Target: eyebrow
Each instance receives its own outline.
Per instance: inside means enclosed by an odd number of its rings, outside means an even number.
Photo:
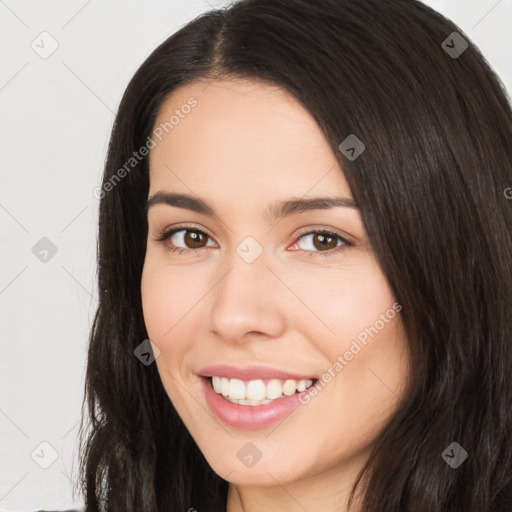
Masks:
[[[277,220],[296,214],[311,210],[325,210],[337,207],[347,207],[358,209],[359,207],[354,199],[343,197],[315,197],[311,198],[295,198],[279,201],[269,204],[262,217],[270,223]],[[193,211],[208,216],[215,216],[216,212],[212,206],[207,200],[189,195],[184,194],[159,191],[148,198],[147,202],[144,208],[145,216],[150,208],[158,204],[164,204]]]

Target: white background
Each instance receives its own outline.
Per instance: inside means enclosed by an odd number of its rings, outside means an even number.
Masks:
[[[179,28],[211,6],[204,0],[153,0],[149,2],[120,0],[26,1],[0,0],[0,145],[1,184],[0,189],[1,262],[0,285],[0,305],[2,356],[0,360],[0,511],[60,510],[82,505],[72,500],[70,479],[76,474],[76,443],[83,391],[87,338],[97,302],[95,257],[98,201],[91,192],[100,184],[110,131],[121,96],[135,71],[154,48]],[[512,92],[512,0],[430,0],[425,2],[456,22],[481,50],[507,87]],[[46,30],[58,43],[58,50],[44,60],[30,46]],[[58,252],[44,264],[32,253],[32,248],[42,237],[49,237]],[[48,442],[57,452],[57,460],[47,469],[42,469],[30,456],[34,452],[47,461],[52,449],[39,443]],[[213,7],[223,4],[222,0],[209,0]]]

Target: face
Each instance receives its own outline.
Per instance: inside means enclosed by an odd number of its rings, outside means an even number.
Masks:
[[[276,87],[243,80],[193,83],[174,92],[163,105],[154,128],[176,117],[150,151],[150,197],[155,197],[148,211],[148,239],[141,286],[144,317],[149,337],[161,352],[155,361],[166,393],[215,473],[240,486],[274,486],[317,481],[325,484],[346,476],[367,456],[373,440],[397,404],[405,384],[407,369],[406,345],[398,305],[375,258],[360,215],[338,161],[311,115],[291,96]],[[239,378],[255,393],[265,392],[274,376],[286,388],[273,387],[281,397],[262,405],[234,404],[212,389],[211,380],[200,375]],[[344,198],[328,208],[289,208],[277,215],[281,201]],[[286,380],[299,380],[318,380],[313,387],[292,394]],[[192,207],[194,202],[162,197],[164,193],[186,195],[208,204],[211,210]],[[230,396],[240,392],[239,382],[227,381]],[[236,370],[225,369],[203,370],[212,365],[229,365]],[[244,373],[249,367],[257,369],[254,373]],[[163,233],[170,235],[160,242]]]

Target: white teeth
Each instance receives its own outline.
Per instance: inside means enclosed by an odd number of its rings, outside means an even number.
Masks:
[[[266,387],[266,395],[268,399],[276,399],[280,397],[283,393],[283,386],[280,381],[276,379],[271,379],[268,383]]]
[[[219,394],[221,394],[222,387],[221,383],[221,379],[219,377],[215,376],[216,377],[212,377],[212,384],[214,388],[215,391]]]
[[[236,379],[231,379],[229,382],[229,397],[233,399],[244,399],[246,398],[245,393],[245,387],[244,383],[240,380]]]
[[[222,378],[221,381],[221,391],[222,395],[227,396],[229,395],[229,380],[226,378]]]
[[[251,400],[245,399],[241,399],[237,402],[241,405],[248,405],[253,406],[260,405],[260,401],[258,400]]]
[[[252,380],[254,381],[249,381],[246,387],[245,393],[247,399],[256,400],[264,400],[266,397],[266,386],[262,380]]]
[[[240,399],[240,400],[235,399],[231,399],[227,396],[226,399],[232,402],[237,404],[253,406],[257,406],[269,403],[273,401],[274,400],[267,399],[261,400],[247,400],[249,399],[244,400]]]
[[[277,379],[270,379],[266,385],[262,379],[245,382],[239,379],[228,379],[224,377],[214,376],[211,378],[213,387],[215,391],[234,403],[253,406],[268,403],[272,400],[295,394],[296,391],[301,392],[308,388],[313,384],[313,380],[302,380],[298,381],[290,379],[284,381]]]
[[[297,388],[297,381],[295,380],[286,380],[285,384],[282,387],[283,394],[290,396],[294,394]]]

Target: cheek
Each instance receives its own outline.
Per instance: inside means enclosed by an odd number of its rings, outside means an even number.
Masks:
[[[141,285],[141,294],[143,313],[145,323],[150,339],[156,341],[160,334],[164,332],[165,326],[168,330],[171,324],[164,325],[166,315],[164,314],[170,304],[169,303],[168,294],[166,294],[166,287],[163,281],[157,278],[156,273],[149,267],[145,265],[142,276]]]
[[[202,294],[200,288],[201,279],[191,271],[178,268],[171,269],[163,263],[154,258],[148,257],[145,262],[142,274],[141,285],[141,295],[144,320],[150,338],[155,341],[172,338],[173,329],[187,313]]]
[[[181,380],[179,369],[185,360],[188,348],[188,340],[193,339],[192,334],[188,334],[186,329],[189,324],[185,321],[180,321],[191,307],[197,300],[187,299],[191,286],[186,287],[186,282],[179,270],[172,272],[149,254],[144,265],[141,281],[141,296],[144,321],[149,339],[159,348],[160,354],[155,363],[163,385],[169,398],[177,409],[183,410],[188,406],[180,391],[181,387],[176,384],[176,379]],[[196,296],[196,292],[192,295]]]
[[[290,278],[297,296],[302,298],[307,307],[314,315],[308,314],[297,315],[297,320],[304,324],[303,328],[310,331],[310,339],[328,339],[329,346],[341,349],[353,339],[377,322],[378,330],[385,331],[392,318],[398,315],[393,307],[395,300],[381,270],[371,258],[356,263],[337,269],[321,269]],[[388,316],[384,325],[381,319],[387,312]]]
[[[304,273],[301,279],[295,279],[297,296],[307,298],[307,305],[317,318],[310,314],[300,314],[295,317],[295,324],[325,357],[326,363],[324,370],[325,381],[333,382],[327,385],[335,395],[334,401],[339,400],[343,403],[350,402],[349,396],[360,397],[350,404],[351,410],[358,413],[347,415],[356,423],[357,417],[364,417],[368,410],[377,411],[388,406],[388,399],[393,400],[395,392],[402,386],[407,366],[407,350],[406,337],[401,324],[400,306],[393,296],[381,269],[374,260],[369,259],[359,264],[337,269],[331,272]]]
[[[141,277],[141,293],[143,316],[148,337],[160,349],[160,355],[155,361],[163,384],[169,397],[176,407],[187,407],[182,392],[183,380],[195,362],[194,340],[198,340],[198,330],[202,325],[204,314],[202,298],[206,296],[212,286],[210,273],[202,272],[199,266],[170,266],[161,256],[148,252]],[[177,381],[182,381],[180,386]]]

